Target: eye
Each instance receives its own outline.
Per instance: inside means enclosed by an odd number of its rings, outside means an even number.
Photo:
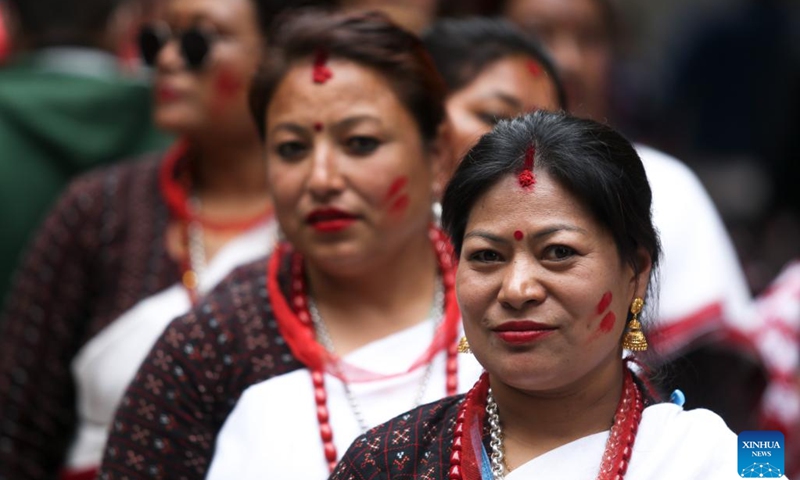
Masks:
[[[474,261],[482,263],[491,263],[498,262],[502,260],[502,258],[498,252],[491,250],[480,250],[470,254],[468,258],[470,261]]]
[[[476,114],[480,121],[490,127],[494,127],[504,117],[493,114],[485,112],[480,112]]]
[[[480,121],[484,123],[490,127],[494,127],[499,121],[511,118],[510,116],[500,113],[478,112],[477,116]]]
[[[284,159],[289,160],[297,160],[303,157],[307,151],[307,147],[304,143],[297,141],[286,141],[278,144],[275,149],[278,155]]]
[[[380,141],[374,137],[362,136],[354,136],[346,139],[346,145],[349,152],[354,155],[359,156],[365,156],[374,152],[380,146]]]
[[[548,260],[555,261],[562,261],[567,260],[574,256],[577,252],[572,248],[567,246],[561,245],[553,245],[546,248],[544,257]]]

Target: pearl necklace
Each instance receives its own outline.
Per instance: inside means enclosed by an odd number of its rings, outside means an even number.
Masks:
[[[605,447],[597,480],[622,480],[627,470],[633,447],[644,407],[644,400],[640,390],[633,380],[633,374],[626,368],[623,386],[623,391],[614,416],[614,420]],[[497,405],[488,384],[488,374],[485,373],[467,394],[460,407],[457,415],[450,461],[449,480],[464,480],[463,458],[470,456],[471,448],[464,449],[463,444],[472,445],[464,441],[465,421],[469,412],[481,407],[481,392],[486,390],[485,405],[485,413],[489,427],[491,455],[490,460],[493,480],[503,480],[506,473],[502,426],[499,416]],[[480,472],[480,459],[470,458],[467,463],[474,462],[475,468]]]
[[[330,353],[335,355],[335,349],[332,339],[325,323],[312,297],[308,295],[308,308],[312,322],[314,325],[317,339]],[[343,372],[339,371],[339,375],[342,379],[345,396],[362,432],[366,433],[369,428],[359,404]],[[444,291],[441,279],[437,277],[433,304],[429,316],[433,323],[434,333],[441,322],[444,314]],[[426,366],[411,408],[416,408],[421,404],[431,376],[433,363],[431,360]]]

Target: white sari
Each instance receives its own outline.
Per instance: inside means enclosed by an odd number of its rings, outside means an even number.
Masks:
[[[732,480],[741,478],[738,471],[737,435],[731,431],[720,417],[709,410],[701,409],[686,411],[674,404],[664,403],[648,407],[644,411],[635,441],[625,480]],[[581,438],[546,453],[520,466],[505,476],[505,480],[594,480],[597,476],[609,431]]]
[[[207,479],[238,479],[325,480],[329,474],[320,436],[311,377],[309,369],[301,369],[249,387],[243,394],[219,434],[213,459]],[[385,375],[406,371],[421,356],[432,340],[434,331],[431,320],[370,343],[343,358],[348,364]],[[412,408],[426,372],[426,366],[405,374],[375,381],[351,383],[350,387],[365,421],[370,427],[384,422]],[[346,396],[342,380],[325,373],[325,379],[333,438],[339,456],[343,455],[352,442],[362,431]],[[433,360],[422,400],[425,404],[442,398],[446,393],[445,352],[440,352]],[[458,384],[459,394],[469,390],[481,374],[482,368],[472,355],[459,355]]]
[[[178,283],[139,302],[87,342],[74,358],[71,367],[76,386],[78,422],[76,434],[68,453],[66,468],[72,470],[84,470],[98,467],[101,461],[111,421],[128,385],[134,377],[139,367],[166,326],[175,318],[188,312],[192,305],[188,293],[182,284]],[[267,255],[273,249],[278,223],[270,219],[226,243],[208,264],[202,276],[198,289],[200,295],[206,294],[229,274],[234,268]]]

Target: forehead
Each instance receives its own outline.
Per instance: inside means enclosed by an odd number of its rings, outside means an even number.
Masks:
[[[381,74],[374,70],[347,60],[332,59],[325,64],[332,73],[332,77],[324,83],[314,83],[313,78],[313,60],[309,58],[295,63],[280,82],[267,107],[267,126],[286,120],[305,122],[331,121],[362,114],[378,117],[385,123],[393,123],[402,121],[414,123],[413,119],[396,94],[389,81]]]
[[[507,175],[488,189],[475,203],[469,213],[467,231],[474,228],[512,231],[517,229],[538,230],[556,224],[569,224],[583,229],[593,234],[599,234],[602,230],[589,210],[578,198],[556,181],[546,171],[536,171],[536,185],[530,190],[524,190],[520,187],[516,173]]]
[[[165,19],[169,22],[176,24],[188,24],[203,21],[219,22],[223,23],[250,22],[256,24],[256,12],[254,7],[253,0],[170,0],[166,3],[165,12]]]
[[[509,0],[505,12],[516,21],[526,25],[561,26],[593,26],[602,25],[604,16],[603,8],[599,0]]]
[[[465,98],[476,101],[488,99],[496,99],[500,96],[514,99],[519,102],[523,111],[528,111],[538,108],[549,110],[558,110],[558,102],[554,81],[541,66],[537,73],[532,72],[530,63],[536,61],[530,57],[523,55],[516,55],[499,59],[485,67],[469,84],[455,95],[461,94]]]

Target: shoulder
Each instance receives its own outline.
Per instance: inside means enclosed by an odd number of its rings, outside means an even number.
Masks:
[[[668,478],[668,472],[678,478],[733,478],[737,473],[737,453],[736,434],[730,430],[722,418],[715,413],[705,409],[685,410],[681,407],[668,403],[661,403],[649,407],[644,410],[638,433],[636,438],[629,468],[632,478]]]
[[[226,398],[235,400],[244,389],[258,382],[298,368],[302,366],[285,343],[275,320],[266,286],[266,259],[262,258],[237,268],[197,305],[187,314],[172,321],[162,335],[160,346],[181,357],[207,380],[228,383],[231,390]]]
[[[635,148],[642,162],[655,197],[656,192],[667,193],[672,197],[678,197],[677,192],[684,196],[684,192],[700,194],[706,197],[706,191],[696,174],[685,164],[678,159],[666,153],[642,144],[635,144]]]
[[[725,439],[735,437],[734,433],[730,430],[724,420],[717,414],[709,410],[701,408],[686,410],[679,406],[671,403],[661,403],[647,407],[644,411],[642,422],[662,429],[666,432],[674,432],[679,435],[689,433],[696,430],[706,431],[706,436],[713,436]]]
[[[346,479],[358,472],[358,478],[375,478],[379,474],[416,478],[421,475],[425,478],[446,478],[447,470],[449,466],[449,455],[458,407],[465,396],[460,395],[446,398],[424,405],[394,418],[383,424],[373,428],[353,442],[331,478],[336,479]]]
[[[124,159],[111,165],[97,168],[77,176],[69,182],[60,199],[60,204],[77,202],[82,205],[86,206],[102,202],[113,204],[115,199],[119,201],[126,202],[133,200],[150,201],[161,201],[156,192],[157,184],[158,167],[163,156],[163,151]],[[147,191],[147,198],[132,198],[126,194],[134,189]]]

